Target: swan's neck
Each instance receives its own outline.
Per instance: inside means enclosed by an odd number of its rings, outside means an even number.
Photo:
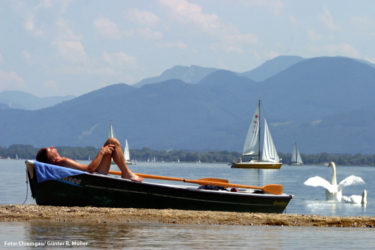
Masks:
[[[367,192],[365,189],[362,194],[361,204],[364,205],[368,204],[367,203]]]
[[[337,185],[336,170],[336,169],[335,165],[332,165],[332,179],[331,184],[333,185]]]

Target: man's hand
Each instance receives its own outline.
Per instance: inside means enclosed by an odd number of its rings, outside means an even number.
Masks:
[[[113,144],[109,144],[104,146],[103,146],[100,151],[103,155],[112,155],[112,154],[115,149],[115,145]]]

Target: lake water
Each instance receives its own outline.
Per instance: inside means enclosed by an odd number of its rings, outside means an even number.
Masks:
[[[43,247],[69,247],[73,245],[83,248],[101,247],[122,248],[140,248],[145,249],[156,248],[169,249],[184,248],[205,249],[209,248],[236,249],[254,248],[279,249],[321,248],[332,249],[336,248],[365,249],[375,245],[374,229],[291,227],[192,225],[177,225],[146,223],[132,223],[115,225],[97,224],[54,223],[41,221],[25,222],[0,223],[0,248],[6,247],[13,248],[33,247],[37,244]],[[333,216],[375,216],[375,181],[375,167],[337,166],[337,177],[338,181],[350,175],[356,175],[362,177],[367,184],[344,188],[344,195],[361,194],[364,188],[368,191],[368,203],[366,207],[359,205],[326,201],[324,189],[305,186],[302,184],[308,177],[319,176],[331,180],[331,169],[326,166],[284,166],[279,170],[267,170],[233,169],[224,164],[158,163],[138,163],[129,167],[135,172],[196,179],[207,177],[223,178],[235,183],[261,186],[267,184],[284,184],[284,192],[295,196],[287,207],[285,213],[302,214],[313,214]],[[25,200],[27,194],[26,204],[34,203],[26,186],[25,167],[23,160],[0,160],[0,204],[22,204]]]

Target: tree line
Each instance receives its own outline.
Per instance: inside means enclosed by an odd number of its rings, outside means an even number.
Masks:
[[[134,149],[130,150],[132,160],[139,161],[185,162],[223,163],[230,163],[235,161],[242,155],[238,152],[220,151],[198,151],[170,150],[154,150],[147,148],[140,149]],[[318,154],[301,154],[302,158],[305,164],[310,165],[317,165],[326,164],[331,161],[333,161],[339,165],[364,166],[375,166],[375,155],[365,154],[340,154],[320,153]],[[35,159],[36,152],[40,149],[30,145],[22,145],[18,144],[7,147],[0,147],[0,158],[7,159],[7,158],[16,159]],[[56,147],[61,155],[78,160],[86,160],[93,159],[96,155],[99,149],[94,147],[74,147],[63,146],[59,147]],[[278,153],[284,164],[290,164],[291,154]]]

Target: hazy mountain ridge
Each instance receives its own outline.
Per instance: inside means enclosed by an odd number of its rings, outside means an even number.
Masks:
[[[375,100],[371,97],[375,87],[375,73],[374,68],[353,59],[337,57],[323,57],[319,58],[307,59],[281,72],[277,75],[268,79],[262,83],[264,92],[263,102],[270,102],[282,98],[285,100],[279,105],[269,105],[272,111],[272,117],[278,119],[315,120],[327,115],[344,112],[355,109],[355,107],[370,106],[375,105]],[[298,108],[296,109],[296,103],[298,103]]]
[[[310,153],[321,152],[344,153],[372,153],[375,146],[375,132],[372,132],[375,124],[375,100],[371,97],[375,90],[375,69],[354,59],[338,57],[322,57],[302,60],[262,82],[255,82],[234,72],[220,70],[212,73],[203,78],[196,84],[191,84],[175,79],[145,85],[138,88],[124,84],[116,84],[100,89],[51,107],[36,111],[0,110],[1,146],[18,143],[37,145],[100,146],[106,137],[109,124],[111,120],[121,143],[127,138],[132,148],[148,147],[158,149],[217,150],[230,150],[241,151],[249,123],[258,99],[262,100],[262,117],[267,117],[274,140],[279,151],[284,152],[291,151],[293,143],[297,142],[302,152]]]
[[[209,68],[195,65],[187,66],[178,65],[164,71],[158,76],[154,77],[146,78],[135,84],[132,86],[139,87],[147,84],[151,84],[173,79],[177,79],[189,83],[194,84],[198,83],[211,74],[217,71],[230,71],[226,70],[217,68]],[[262,81],[276,74],[298,62],[303,60],[303,57],[293,56],[279,56],[268,61],[259,66],[254,69],[241,73],[237,72],[233,72],[233,73],[250,79],[256,81]]]
[[[56,104],[73,99],[75,96],[65,96],[43,97],[43,98],[21,91],[4,91],[0,93],[0,103],[2,107],[0,109],[4,109],[11,108],[16,109],[35,110],[55,105]]]
[[[160,76],[154,77],[146,78],[131,86],[136,87],[157,83],[174,79],[183,81],[186,83],[194,84],[198,83],[208,76],[215,72],[232,72],[232,74],[236,74],[253,80],[259,81],[259,79],[265,79],[287,68],[298,61],[304,58],[293,56],[280,56],[266,62],[253,70],[242,73],[233,72],[216,68],[208,68],[195,65],[187,66],[175,66],[162,72]],[[73,99],[75,96],[50,97],[40,98],[28,93],[20,91],[5,91],[0,93],[0,109],[6,109],[11,108],[18,109],[35,110],[48,107],[64,101]]]
[[[251,79],[258,82],[263,81],[270,77],[275,75],[282,71],[303,60],[304,60],[304,58],[296,56],[280,56],[273,59],[267,61],[258,67],[252,70],[245,72],[241,73],[240,75]]]
[[[159,76],[147,78],[142,80],[134,85],[135,87],[139,87],[147,84],[151,84],[164,81],[173,79],[177,79],[183,81],[187,83],[197,83],[203,79],[205,77],[211,73],[212,73],[220,69],[215,68],[209,68],[193,65],[189,66],[175,66],[171,68],[166,70]]]

